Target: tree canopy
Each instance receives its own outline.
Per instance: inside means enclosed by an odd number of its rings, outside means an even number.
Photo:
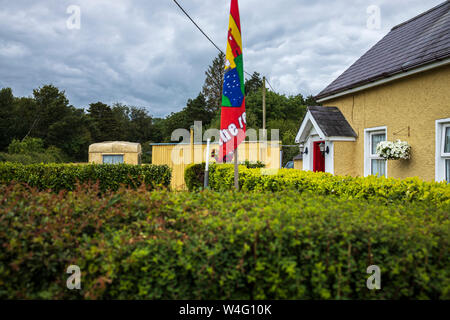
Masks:
[[[166,118],[154,118],[144,108],[117,103],[110,105],[100,101],[90,103],[85,109],[78,109],[71,105],[65,92],[50,84],[34,89],[32,97],[15,97],[11,88],[0,89],[0,151],[13,157],[23,158],[23,153],[27,154],[27,161],[33,161],[31,154],[51,154],[55,156],[43,158],[45,162],[54,159],[81,162],[87,161],[89,143],[117,140],[137,142],[141,143],[146,153],[143,158],[149,160],[148,156],[151,152],[148,147],[149,143],[170,142],[172,131],[181,128],[188,129],[196,121],[202,121],[204,129],[220,127],[220,111],[225,62],[225,57],[221,52],[206,70],[204,84],[200,93],[194,98],[188,99],[185,106],[179,111],[171,113]],[[317,105],[312,96],[304,98],[301,94],[288,96],[266,89],[266,117],[267,129],[279,129],[282,143],[286,145],[294,144],[294,139],[301,121],[306,113],[306,105]],[[260,73],[255,72],[245,81],[247,124],[248,128],[259,129],[262,125],[262,87],[263,81]],[[296,149],[284,149],[286,162],[296,154]],[[38,150],[27,150],[31,145],[40,146]],[[19,147],[26,151],[19,153],[14,151]]]

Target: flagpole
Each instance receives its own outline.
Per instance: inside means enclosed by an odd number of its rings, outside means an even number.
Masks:
[[[204,185],[204,189],[207,189],[209,184],[209,166],[210,148],[210,138],[208,138],[207,141],[206,161],[205,168]]]
[[[238,192],[239,190],[239,179],[238,162],[238,149],[237,146],[234,152],[234,182],[235,188]]]

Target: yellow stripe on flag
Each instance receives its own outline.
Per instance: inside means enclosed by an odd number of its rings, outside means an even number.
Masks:
[[[233,17],[230,14],[229,25],[229,29],[231,29],[231,33],[240,49],[241,49],[242,52],[242,42],[241,35]],[[228,60],[229,64],[229,66],[224,67],[227,69],[228,67],[232,68],[236,68],[236,65],[234,61],[234,55],[232,51],[232,49],[228,41],[227,42],[226,59]]]
[[[241,34],[234,20],[234,19],[230,14],[229,25],[229,30],[231,27],[231,32],[236,42],[241,50],[242,52],[242,45]]]

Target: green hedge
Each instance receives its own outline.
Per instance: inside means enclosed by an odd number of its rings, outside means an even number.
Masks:
[[[307,299],[450,299],[449,241],[450,237],[450,205],[433,206],[422,203],[393,202],[390,206],[374,201],[341,198],[293,191],[253,193],[179,192],[120,189],[106,194],[102,198],[90,196],[97,191],[81,187],[71,192],[57,194],[30,190],[20,184],[0,187],[0,299],[51,299]],[[371,291],[366,288],[367,268],[370,264],[381,267],[381,290]],[[81,269],[81,290],[67,290],[68,265],[78,265]]]
[[[192,164],[186,167],[184,175],[185,182],[187,187],[189,191],[195,191],[203,189],[204,185],[205,163],[200,163],[198,164]],[[264,168],[265,164],[260,161],[252,162],[247,160],[239,164],[249,169],[260,168]],[[214,162],[210,166],[210,170],[214,170],[215,166],[217,166]]]
[[[0,184],[8,184],[12,181],[24,183],[42,190],[50,189],[57,192],[61,190],[74,190],[77,183],[99,183],[100,191],[113,190],[117,190],[121,184],[132,188],[138,187],[143,183],[149,188],[154,188],[158,186],[169,187],[171,179],[171,169],[167,166],[143,165],[139,166],[122,164],[118,165],[96,165],[92,164],[86,165],[62,164],[42,164],[26,165],[15,163],[0,163]]]
[[[429,203],[450,203],[450,185],[445,182],[438,183],[434,182],[425,182],[417,178],[408,178],[403,180],[373,176],[365,177],[336,176],[326,173],[318,173],[288,169],[270,170],[248,169],[241,165],[239,169],[239,183],[242,191],[278,191],[285,190],[310,191],[316,194],[325,195],[337,195],[344,198],[362,198],[367,199],[376,198],[388,201],[402,200],[409,201],[423,201]],[[209,180],[211,188],[218,191],[230,190],[234,189],[234,170],[232,165],[222,165],[211,168]]]

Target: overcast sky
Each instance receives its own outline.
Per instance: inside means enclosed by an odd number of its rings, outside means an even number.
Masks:
[[[218,52],[183,14],[172,0],[14,0],[0,0],[0,87],[11,87],[16,96],[30,96],[34,88],[51,83],[64,90],[73,106],[83,108],[94,102],[101,101],[109,104],[117,102],[144,107],[154,116],[162,116],[181,110],[189,98],[194,98],[201,90],[206,69]],[[444,1],[441,0],[319,0],[279,0],[275,1],[239,0],[240,6],[244,52],[244,66],[247,72],[257,71],[266,76],[276,91],[288,94],[317,94],[396,25]],[[218,45],[225,51],[230,0],[180,0],[178,1]],[[72,5],[80,7],[80,28],[76,29],[76,22],[66,10]],[[373,22],[370,6],[380,9],[380,29],[373,24],[368,28],[366,21]]]

